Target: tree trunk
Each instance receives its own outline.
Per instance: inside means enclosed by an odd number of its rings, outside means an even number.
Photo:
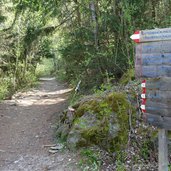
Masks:
[[[98,22],[96,10],[95,4],[93,0],[90,2],[90,9],[92,14],[92,18],[94,30],[93,29],[94,34],[94,38],[95,44],[96,49],[98,50],[99,46],[98,45]]]
[[[79,0],[74,0],[74,1],[76,5],[77,11],[76,9],[77,17],[77,21],[79,26],[81,26],[81,15],[79,6],[78,1]]]

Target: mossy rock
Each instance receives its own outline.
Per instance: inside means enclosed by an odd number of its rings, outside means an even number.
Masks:
[[[127,99],[127,94],[120,92],[114,92],[100,98],[91,100],[80,104],[76,110],[75,114],[75,118],[72,124],[71,130],[67,138],[68,146],[75,147],[84,146],[92,144],[98,145],[104,148],[109,151],[118,151],[126,146],[128,140],[129,122],[129,116],[128,111],[133,109]]]
[[[95,115],[90,113],[86,112],[84,115],[76,119],[73,124],[72,128],[68,136],[67,143],[69,148],[72,149],[77,148],[75,147],[80,147],[88,145],[90,143],[89,139],[90,135],[88,138],[84,136],[83,137],[84,132],[87,132],[94,127],[96,127],[96,124],[97,120]]]
[[[109,130],[109,118],[108,118],[101,120],[96,117],[96,114],[94,114],[86,112],[82,117],[76,119],[73,125],[71,132],[69,133],[68,140],[67,140],[69,148],[72,149],[77,147],[90,145],[93,144],[97,144],[103,146],[105,149],[107,141],[106,143]],[[105,143],[101,144],[101,142],[104,142],[105,140]],[[116,128],[115,131],[117,134]]]
[[[121,107],[123,110],[123,108],[127,109],[131,106],[130,105],[127,100],[126,94],[119,92],[114,92],[112,93],[111,93],[107,96],[105,100],[106,100],[107,104],[109,104],[109,105],[112,109],[112,111],[117,112],[121,110]]]
[[[68,135],[67,140],[67,147],[71,150],[76,150],[76,148],[81,147],[87,146],[87,140],[82,137],[80,130],[78,130],[74,128],[73,127]]]
[[[56,131],[56,135],[62,140],[65,141],[66,140],[70,130],[69,127],[69,125],[67,124],[62,124],[61,127],[60,125]]]
[[[85,112],[90,111],[97,112],[98,113],[100,109],[99,108],[99,101],[95,100],[91,100],[91,101],[84,102],[84,103],[79,105],[75,113],[75,117],[79,117],[83,116]]]

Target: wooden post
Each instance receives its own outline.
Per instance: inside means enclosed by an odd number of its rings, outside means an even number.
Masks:
[[[159,147],[158,151],[159,153],[158,160],[159,158],[159,171],[168,171],[168,162],[169,164],[168,159],[168,145],[167,134],[167,130],[163,129],[159,129],[158,137]]]

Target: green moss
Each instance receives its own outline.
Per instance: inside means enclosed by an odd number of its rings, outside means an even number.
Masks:
[[[74,125],[80,129],[81,129],[81,134],[84,139],[86,139],[87,143],[92,143],[97,144],[105,148],[109,151],[118,151],[126,146],[128,139],[129,123],[129,119],[128,110],[132,110],[132,106],[130,104],[127,99],[127,95],[125,93],[119,92],[113,92],[100,99],[96,99],[85,102],[78,107],[75,114],[76,118],[74,122]],[[117,132],[117,136],[109,136],[109,128],[111,123],[114,124],[118,124],[119,126],[119,132]],[[94,115],[96,118],[96,122],[90,126],[89,122],[90,118],[89,120],[85,119],[84,118],[86,112],[87,112],[91,115]]]
[[[125,109],[128,109],[129,105],[130,106],[127,100],[126,95],[126,94],[119,92],[114,92],[112,93],[111,93],[107,96],[106,101],[110,106],[114,112],[117,112],[121,110],[121,106],[122,108],[123,111],[123,105]]]
[[[88,111],[89,106],[86,104],[82,104],[84,105],[80,105],[77,110],[76,109],[75,116],[76,118],[79,117],[83,116],[86,111]]]
[[[99,120],[97,121],[96,125],[93,126],[87,129],[82,130],[82,136],[90,142],[92,142],[96,144],[101,144],[102,141],[106,139],[106,135],[108,134],[109,128],[109,123],[108,119],[104,120],[101,120],[103,121]]]
[[[97,100],[93,100],[86,102],[80,105],[76,111],[75,115],[76,117],[80,117],[84,115],[85,112],[89,112],[98,113],[100,112],[99,103]]]

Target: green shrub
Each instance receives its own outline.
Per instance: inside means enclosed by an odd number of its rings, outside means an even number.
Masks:
[[[26,72],[25,77],[25,81],[23,85],[27,86],[28,87],[33,87],[37,85],[37,78],[35,74],[30,72]]]
[[[99,155],[94,150],[90,149],[82,149],[80,152],[81,158],[82,158],[79,163],[80,166],[82,170],[87,171],[98,171],[100,167],[101,163],[100,158],[99,160]]]
[[[6,98],[7,96],[11,94],[12,88],[12,86],[13,88],[12,83],[9,78],[4,78],[6,79],[1,79],[0,84],[0,100],[2,100]]]
[[[135,79],[135,73],[134,69],[128,69],[127,72],[124,73],[119,82],[121,83],[119,84],[125,85],[130,81]]]
[[[36,70],[36,75],[39,77],[43,76],[47,76],[51,75],[54,70],[54,66],[53,59],[49,58],[43,58],[41,62],[41,63],[38,64]]]

